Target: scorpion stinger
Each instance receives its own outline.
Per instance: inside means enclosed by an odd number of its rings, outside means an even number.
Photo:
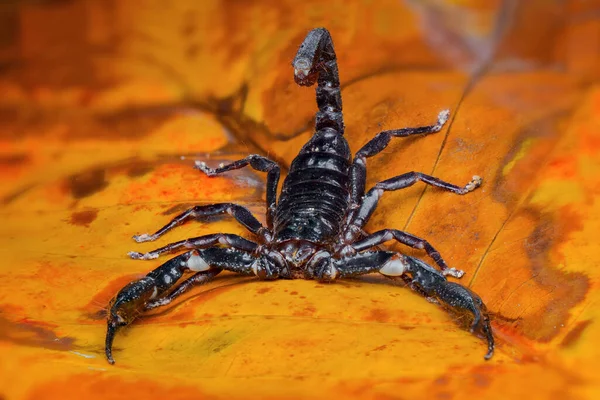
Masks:
[[[281,169],[274,161],[255,154],[214,169],[199,161],[194,167],[211,177],[248,166],[267,174],[266,213],[267,227],[263,226],[247,208],[233,203],[223,203],[193,207],[177,216],[155,233],[133,236],[137,242],[153,241],[177,226],[192,219],[205,220],[214,215],[229,214],[253,234],[255,242],[233,234],[215,233],[172,243],[146,253],[130,252],[130,257],[136,259],[154,259],[165,253],[185,252],[169,260],[142,278],[126,285],[109,304],[105,351],[107,359],[113,364],[112,345],[117,330],[148,310],[168,304],[191,288],[209,281],[223,270],[256,277],[264,280],[301,278],[328,281],[375,272],[391,278],[401,278],[422,295],[437,299],[441,304],[472,316],[471,332],[483,334],[488,344],[487,360],[493,355],[494,339],[485,305],[478,295],[459,284],[447,281],[446,276],[461,277],[464,272],[449,267],[436,249],[426,240],[396,229],[386,229],[367,235],[363,229],[374,212],[383,193],[403,189],[420,181],[459,195],[467,194],[481,185],[481,178],[476,176],[464,186],[458,186],[419,172],[410,172],[379,182],[365,194],[366,160],[382,151],[393,138],[439,132],[449,117],[449,110],[440,112],[436,123],[429,126],[391,130],[379,133],[359,150],[353,158],[345,138],[337,60],[329,32],[322,27],[309,32],[301,45],[293,62],[295,82],[304,87],[317,83],[316,94],[318,108],[314,134],[292,162],[278,201],[276,193]],[[437,270],[418,259],[394,252],[378,250],[377,246],[391,240],[425,251],[441,270]],[[194,273],[185,280],[184,275]]]

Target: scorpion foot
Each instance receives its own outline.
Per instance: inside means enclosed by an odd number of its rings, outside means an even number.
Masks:
[[[149,241],[153,241],[157,239],[158,238],[154,235],[152,235],[145,233],[144,234],[138,235],[134,235],[133,238],[136,242],[140,243]]]
[[[478,187],[481,186],[482,182],[482,178],[480,176],[476,175],[475,174],[472,178],[472,179],[465,187],[467,190],[472,191]]]
[[[450,111],[451,110],[447,109],[442,111],[438,114],[438,119],[437,123],[434,128],[436,132],[440,130],[448,120],[450,115]]]
[[[481,186],[482,182],[482,178],[478,175],[474,175],[471,181],[465,185],[460,194],[465,194],[473,191],[477,188]]]
[[[132,259],[149,260],[158,258],[159,255],[156,253],[150,253],[152,252],[144,253],[143,253],[131,251],[127,253]]]
[[[194,167],[194,168],[199,170],[203,172],[205,174],[210,177],[214,176],[218,174],[218,170],[208,167],[208,165],[203,161],[196,161]],[[224,163],[220,163],[219,168],[220,168],[224,167]]]

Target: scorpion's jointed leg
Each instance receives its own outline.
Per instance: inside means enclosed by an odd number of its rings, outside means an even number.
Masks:
[[[359,228],[364,227],[375,210],[384,191],[394,191],[406,188],[414,184],[419,181],[421,181],[429,185],[441,188],[457,194],[463,195],[476,189],[481,185],[482,179],[478,176],[473,176],[472,180],[463,187],[460,187],[431,176],[422,173],[414,172],[409,172],[380,182],[367,192],[358,203],[359,207],[350,215],[351,219],[349,223]]]
[[[131,282],[121,289],[111,301],[109,307],[105,348],[106,357],[110,363],[114,363],[112,356],[112,344],[116,333],[118,329],[131,323],[134,319],[147,310],[167,303],[183,293],[192,286],[208,282],[223,269],[243,274],[255,274],[252,268],[257,259],[249,254],[238,250],[218,248],[211,248],[203,250],[192,250],[171,259],[149,273],[145,277]],[[198,273],[182,283],[183,287],[176,285],[184,273],[189,271]]]
[[[226,234],[218,233],[216,234],[210,234],[175,242],[146,253],[132,252],[127,253],[133,259],[141,259],[146,260],[155,259],[164,253],[170,253],[179,251],[183,249],[204,249],[218,245],[221,245],[248,252],[253,252],[259,245],[240,236],[233,234]]]
[[[399,230],[391,229],[384,229],[373,234],[352,244],[352,247],[358,252],[366,250],[390,240],[395,240],[400,243],[416,249],[422,249],[426,251],[428,255],[432,258],[441,269],[443,274],[459,278],[463,276],[464,272],[448,266],[439,253],[428,241],[408,233]]]
[[[348,223],[347,232],[356,232],[364,227],[376,209],[379,201],[384,191],[393,191],[402,189],[411,186],[417,182],[422,181],[430,185],[444,189],[462,195],[474,190],[479,187],[482,181],[480,177],[474,176],[472,180],[463,187],[460,187],[422,173],[410,172],[383,181],[378,183],[364,195],[359,204],[359,208],[355,209],[351,214]],[[388,235],[391,233],[398,241],[412,247],[425,249],[441,268],[445,274],[460,278],[464,273],[453,268],[449,268],[437,252],[425,241],[409,234],[399,231],[389,230]],[[367,238],[366,244],[361,244],[360,248],[366,248],[363,246],[370,243],[377,238]],[[380,233],[382,236],[386,233]]]
[[[248,209],[242,206],[230,203],[218,203],[220,204],[202,205],[195,206],[174,217],[170,222],[153,234],[143,234],[133,236],[134,240],[138,242],[154,241],[172,229],[183,224],[191,219],[205,219],[212,216],[226,213],[232,216],[240,223],[253,233],[258,235],[265,239],[271,237],[267,230]]]
[[[484,335],[488,343],[488,351],[484,359],[492,358],[494,348],[494,341],[490,323],[486,308],[481,299],[477,295],[467,288],[455,283],[447,281],[444,275],[419,259],[388,251],[373,251],[360,253],[339,259],[327,258],[321,259],[314,268],[314,277],[323,281],[330,281],[340,278],[351,277],[376,272],[391,278],[402,277],[407,274],[411,276],[411,282],[419,292],[437,300],[444,305],[449,307],[458,312],[466,312],[471,314],[473,319],[470,330],[474,333],[480,333]]]
[[[145,310],[149,310],[170,304],[174,300],[185,293],[194,286],[198,286],[206,283],[213,279],[218,274],[223,270],[215,268],[207,271],[199,271],[179,284],[176,289],[165,296],[151,301],[146,304]]]
[[[437,123],[429,126],[383,131],[378,134],[361,148],[355,155],[351,169],[351,180],[352,200],[354,204],[358,204],[365,191],[366,175],[366,159],[379,153],[387,147],[392,137],[405,137],[418,134],[424,135],[439,132],[448,119],[449,115],[449,110],[445,110],[439,113]]]
[[[228,171],[240,169],[249,165],[255,170],[263,172],[267,172],[267,186],[266,190],[267,212],[267,225],[271,230],[273,226],[273,219],[276,206],[277,196],[277,188],[280,176],[280,166],[275,162],[257,154],[254,154],[228,164],[221,164],[218,168],[214,169],[207,166],[205,162],[197,161],[195,167],[210,177],[215,176]]]

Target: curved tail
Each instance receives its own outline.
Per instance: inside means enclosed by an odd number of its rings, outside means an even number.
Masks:
[[[334,129],[341,134],[345,133],[342,112],[342,104],[338,71],[337,61],[330,34],[326,28],[315,28],[308,33],[300,47],[293,61],[295,80],[298,85],[305,86],[310,86],[318,81],[316,92],[317,103],[319,111],[316,115],[316,132],[328,127]]]

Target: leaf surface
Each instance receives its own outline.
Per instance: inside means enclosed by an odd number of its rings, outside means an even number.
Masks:
[[[0,255],[0,397],[9,399],[52,398],[398,398],[549,397],[592,398],[600,393],[596,372],[599,354],[597,240],[600,185],[600,103],[597,1],[543,2],[456,1],[323,3],[319,2],[178,2],[167,8],[163,2],[105,2],[85,1],[3,4],[5,41],[0,46]],[[419,185],[384,196],[367,229],[372,232],[383,228],[402,229],[427,239],[451,265],[467,272],[460,282],[478,292],[492,313],[498,347],[493,360],[484,363],[485,343],[462,328],[464,322],[404,287],[376,276],[327,284],[303,280],[263,282],[226,273],[169,306],[138,320],[115,340],[115,367],[108,366],[103,356],[106,304],[123,285],[157,267],[162,261],[134,261],[125,256],[128,250],[146,251],[176,240],[213,232],[248,233],[228,219],[183,225],[153,244],[136,244],[130,236],[153,231],[191,205],[230,201],[246,205],[264,222],[264,175],[245,169],[211,180],[192,168],[195,159],[214,165],[255,153],[269,155],[286,168],[313,130],[314,91],[294,85],[290,62],[308,29],[325,25],[332,33],[338,57],[348,141],[354,152],[381,130],[434,123],[438,112],[449,107],[453,117],[439,134],[393,141],[381,155],[368,160],[368,185],[410,171],[424,172],[462,186],[475,174],[484,177],[483,187],[464,197]],[[390,248],[430,261],[424,253],[389,243]]]

